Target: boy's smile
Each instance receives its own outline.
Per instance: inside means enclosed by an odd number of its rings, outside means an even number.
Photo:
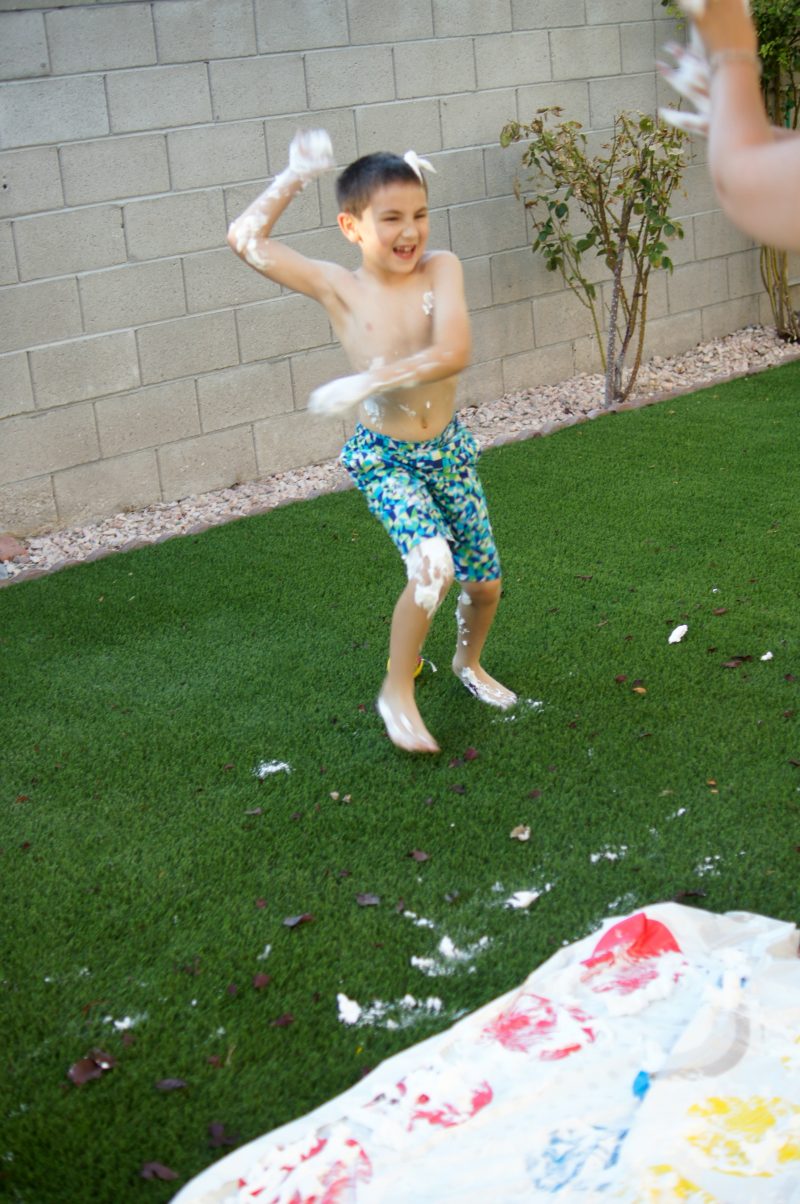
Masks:
[[[347,238],[361,247],[365,267],[384,272],[400,272],[404,274],[416,267],[427,245],[429,226],[427,195],[423,186],[408,182],[393,182],[376,190],[367,206],[359,217],[349,214],[340,214],[340,225]]]

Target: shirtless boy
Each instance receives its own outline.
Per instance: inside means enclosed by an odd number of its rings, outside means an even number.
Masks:
[[[454,673],[478,700],[504,709],[516,703],[516,696],[482,669],[480,656],[501,595],[500,567],[476,467],[478,444],[454,415],[457,375],[469,362],[470,334],[460,262],[450,252],[426,250],[429,231],[427,189],[421,167],[431,167],[411,152],[404,158],[385,154],[366,156],[347,167],[337,181],[338,223],[344,236],[361,250],[361,264],[354,272],[331,262],[310,259],[270,237],[276,220],[306,184],[334,166],[330,140],[324,130],[299,133],[291,143],[289,165],[230,227],[227,242],[249,265],[278,283],[322,303],[356,373],[315,389],[308,410],[328,416],[358,410],[358,426],[342,451],[342,461],[401,553],[409,579],[393,611],[388,670],[376,703],[393,744],[412,752],[440,751],[417,709],[413,687],[418,658],[433,617],[455,579],[460,583]]]

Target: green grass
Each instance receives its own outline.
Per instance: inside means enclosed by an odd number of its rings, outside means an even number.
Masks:
[[[355,492],[336,494],[0,591],[3,721],[0,856],[2,891],[0,1194],[24,1203],[161,1201],[225,1150],[208,1146],[208,1125],[218,1121],[247,1141],[344,1090],[379,1061],[515,985],[562,944],[591,932],[603,917],[674,897],[717,911],[746,909],[797,921],[800,837],[799,596],[797,480],[800,366],[794,366],[489,453],[482,468],[505,569],[505,594],[485,660],[488,668],[527,699],[510,718],[478,704],[447,671],[454,638],[454,593],[438,615],[425,653],[440,669],[420,679],[420,708],[444,751],[436,758],[412,758],[391,747],[371,706],[385,663],[390,614],[404,577],[391,544]],[[378,1026],[347,1028],[337,1019],[337,991],[361,1002],[439,995],[444,1012],[395,1031]],[[425,978],[408,959],[432,954],[444,934],[464,948],[488,934],[491,946],[450,977]],[[94,1046],[114,1054],[119,1064],[97,1081],[73,1087],[66,1070]],[[553,886],[528,913],[501,906],[512,890]],[[179,1171],[178,1183],[144,1182],[138,1169],[154,1159]],[[258,783],[253,768],[275,758],[293,766]],[[680,622],[689,624],[685,641],[670,647],[666,636]],[[188,1087],[163,1094],[155,1082],[179,1076]],[[415,926],[400,904],[437,924],[435,931]],[[132,1044],[109,1021],[133,1017]],[[308,912],[314,921],[289,930],[283,918]],[[590,860],[606,847],[628,850],[616,860]],[[531,826],[529,843],[508,838],[518,823]],[[380,906],[359,907],[358,892],[379,894]],[[272,976],[263,991],[251,985],[260,970]],[[753,657],[734,670],[722,666],[735,656]]]

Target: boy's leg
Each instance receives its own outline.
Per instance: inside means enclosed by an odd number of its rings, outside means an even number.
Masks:
[[[421,717],[415,701],[414,676],[418,657],[434,614],[453,582],[453,561],[447,542],[441,537],[426,539],[411,549],[406,559],[408,583],[397,603],[393,614],[390,643],[390,665],[378,697],[377,706],[391,740],[398,746],[409,751],[435,752],[440,750]]]
[[[504,709],[514,705],[518,698],[513,692],[489,675],[482,667],[480,662],[481,654],[499,602],[501,591],[501,582],[498,578],[490,581],[461,581],[456,614],[458,632],[456,650],[452,663],[453,672],[479,700]]]
[[[483,702],[505,709],[517,703],[516,695],[488,674],[481,665],[481,654],[499,602],[501,591],[500,564],[490,524],[485,496],[477,471],[478,445],[469,431],[457,423],[439,479],[430,489],[447,525],[460,591],[456,614],[458,627],[457,643],[452,668],[467,689]]]
[[[403,557],[409,581],[394,609],[390,641],[390,667],[376,702],[392,742],[409,751],[437,752],[439,748],[419,714],[415,699],[415,673],[418,657],[433,616],[454,580],[453,560],[444,532],[444,525],[426,489],[414,472],[414,447],[360,427],[342,451],[342,462],[365,497],[371,512],[379,519]]]

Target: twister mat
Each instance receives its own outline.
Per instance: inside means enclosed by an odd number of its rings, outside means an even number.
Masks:
[[[506,1204],[550,1199],[622,1202],[626,1204],[800,1204],[800,962],[795,925],[740,911],[717,915],[666,902],[605,923],[597,933],[561,950],[516,988],[433,1037],[384,1062],[357,1085],[312,1112],[236,1150],[195,1178],[174,1197],[173,1204]]]

